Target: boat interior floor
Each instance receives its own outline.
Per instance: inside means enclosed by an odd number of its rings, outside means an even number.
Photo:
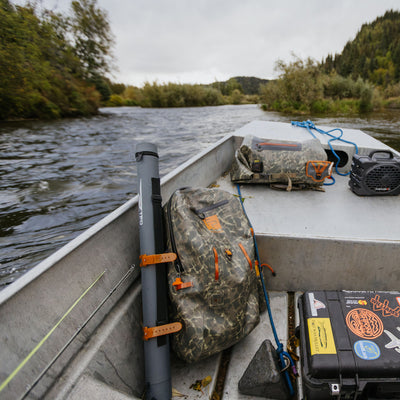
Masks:
[[[238,389],[238,383],[252,359],[264,340],[269,339],[276,348],[275,342],[267,310],[261,314],[260,322],[254,330],[245,338],[230,349],[201,361],[191,364],[184,363],[172,355],[172,383],[174,398],[184,398],[188,400],[225,398],[232,400],[247,400],[260,398],[241,394]],[[269,295],[271,308],[278,336],[285,348],[289,335],[298,322],[297,307],[292,305],[297,301],[297,294],[284,292],[270,292]],[[84,398],[96,398],[95,392],[103,398],[114,400],[137,399],[110,387],[91,376],[83,374],[68,396],[68,400],[80,400]],[[194,388],[197,381],[201,381],[210,376],[212,380],[210,384],[197,390]],[[218,398],[215,393],[219,394]]]

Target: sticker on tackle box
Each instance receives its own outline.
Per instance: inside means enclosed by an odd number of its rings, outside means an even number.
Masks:
[[[367,340],[359,340],[354,343],[354,348],[356,355],[360,358],[364,360],[375,360],[379,358],[381,354],[379,347],[377,344],[371,341]]]
[[[318,310],[322,309],[326,309],[326,305],[321,301],[317,299],[314,297],[314,293],[310,292],[311,293],[308,293],[310,307],[311,315],[315,317],[318,316]]]
[[[310,348],[311,356],[321,354],[337,354],[336,348],[331,325],[330,318],[308,318],[308,328],[310,343]]]

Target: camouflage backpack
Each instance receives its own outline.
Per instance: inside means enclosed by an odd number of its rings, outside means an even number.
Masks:
[[[241,146],[235,153],[235,158],[231,170],[231,181],[238,183],[254,183],[285,184],[285,189],[290,190],[294,184],[297,188],[315,188],[321,186],[326,178],[331,175],[333,163],[327,161],[327,156],[318,139],[311,139],[301,142],[266,139],[262,139],[251,136],[246,136]]]
[[[259,321],[259,303],[256,272],[254,266],[254,244],[250,225],[238,199],[228,192],[213,188],[209,189],[203,188],[196,189],[187,188],[176,191],[164,208],[166,219],[167,234],[170,250],[176,253],[178,258],[174,263],[169,265],[168,281],[171,304],[171,320],[182,322],[183,329],[172,336],[172,347],[179,357],[188,362],[193,362],[207,357],[233,345],[253,330]]]

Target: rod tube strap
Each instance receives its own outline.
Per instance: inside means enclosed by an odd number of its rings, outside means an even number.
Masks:
[[[165,253],[161,254],[157,254],[149,255],[143,254],[145,255],[140,255],[140,267],[144,267],[150,265],[163,263],[175,261],[177,259],[177,255],[174,253]]]
[[[182,328],[182,324],[179,322],[173,322],[175,323],[171,323],[163,325],[152,327],[144,327],[143,330],[143,339],[147,341],[149,339],[173,333],[180,331]]]
[[[159,158],[158,153],[151,151],[143,151],[139,152],[136,152],[135,155],[136,162],[140,162],[143,158],[143,156],[152,156],[158,158]]]

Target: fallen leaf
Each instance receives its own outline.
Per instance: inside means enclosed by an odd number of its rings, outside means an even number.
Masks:
[[[210,376],[208,376],[201,381],[202,385],[202,387],[205,387],[211,383],[212,379],[212,377]]]
[[[203,393],[202,389],[210,384],[212,380],[212,378],[211,376],[207,376],[207,377],[201,380],[197,380],[189,387],[192,389],[197,391],[201,391]]]
[[[202,382],[201,380],[197,380],[189,387],[192,389],[198,391],[202,391]]]
[[[172,388],[172,397],[182,397],[187,398],[187,395],[185,395],[181,393],[177,390],[174,388]]]

